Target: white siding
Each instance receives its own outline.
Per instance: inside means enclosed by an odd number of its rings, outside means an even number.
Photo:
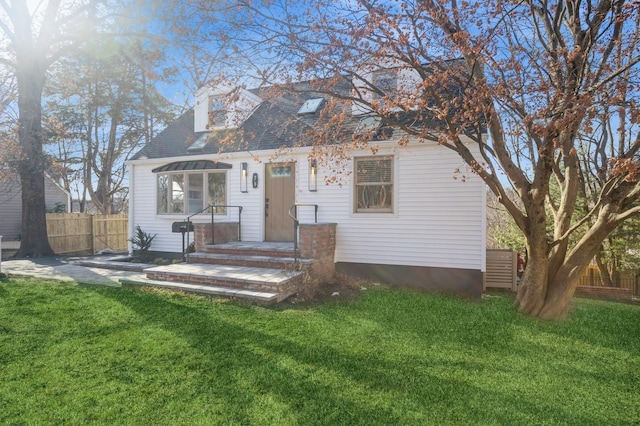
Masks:
[[[308,152],[302,152],[297,156],[296,171],[296,203],[319,204],[318,222],[337,222],[337,238],[336,261],[379,264],[420,266],[485,270],[485,222],[484,185],[480,178],[470,173],[456,174],[456,169],[465,169],[458,155],[443,147],[426,144],[417,144],[412,146],[388,151],[381,150],[378,155],[394,154],[395,179],[394,213],[353,213],[353,188],[350,174],[342,184],[325,185],[323,177],[328,174],[319,163],[317,192],[308,191]],[[235,158],[226,157],[220,160],[234,165],[227,175],[228,204],[243,206],[243,241],[262,241],[264,234],[264,163],[256,163],[249,157],[236,154]],[[133,205],[132,224],[140,224],[145,231],[158,234],[152,249],[160,251],[181,251],[181,234],[171,234],[171,222],[184,219],[184,215],[164,217],[155,214],[155,176],[150,170],[170,160],[136,162],[134,179],[135,185],[131,199]],[[248,162],[249,193],[240,193],[240,165],[242,161]],[[298,213],[302,223],[313,222],[313,208],[301,207]],[[251,176],[258,172],[259,180],[258,190],[251,187]]]
[[[209,100],[209,96],[219,96],[223,97],[231,92],[234,88],[230,83],[220,83],[213,87],[207,86],[200,88],[196,94],[196,101],[194,111],[194,131],[198,132],[202,132],[209,129],[209,120],[208,116]],[[246,119],[257,105],[262,101],[259,97],[245,90],[241,90],[237,97],[232,104],[228,105],[225,126],[220,127],[232,128],[236,127]]]
[[[70,211],[70,196],[64,189],[59,186],[52,180],[46,177],[45,178],[45,202],[47,210],[51,210],[55,208],[58,203],[65,205],[66,209],[65,211],[68,212]]]
[[[354,78],[354,85],[356,86],[364,101],[371,102],[374,98],[374,93],[370,91],[369,82],[375,81],[373,75],[377,71],[391,70],[396,73],[396,90],[401,94],[414,93],[417,86],[421,83],[422,79],[416,70],[404,68],[402,62],[389,58],[381,62],[377,59],[375,64],[368,61],[364,62],[356,73],[357,77]],[[355,101],[352,105],[352,115],[358,115],[370,112],[370,108],[362,103]]]
[[[170,162],[184,160],[193,160],[195,157],[136,162],[132,162],[130,168],[132,187],[130,201],[130,223],[133,231],[138,224],[144,232],[157,235],[152,244],[152,251],[180,252],[182,248],[182,238],[180,233],[171,233],[171,226],[173,222],[185,220],[188,214],[157,215],[156,210],[157,201],[156,174],[150,171],[154,168]],[[232,169],[227,170],[227,205],[242,206],[242,239],[248,241],[261,241],[263,237],[262,203],[263,197],[264,165],[253,161],[246,155],[238,157],[234,160],[227,157],[215,159],[234,165]],[[240,193],[240,162],[248,162],[248,193]],[[226,215],[215,215],[215,221],[237,221],[238,215],[238,208],[229,208]],[[191,221],[210,223],[210,215],[204,214],[193,217]],[[252,173],[258,173],[259,184],[258,189],[253,189],[251,183]],[[193,241],[192,234],[189,241]],[[204,156],[199,158],[212,158]]]
[[[353,187],[351,181],[341,187],[334,185],[326,186],[319,182],[317,193],[308,192],[305,185],[299,190],[298,202],[319,204],[319,222],[338,222],[336,261],[347,262],[455,268],[484,270],[484,185],[480,178],[467,172],[465,181],[454,172],[458,168],[464,169],[461,159],[454,153],[443,147],[424,144],[406,148],[398,148],[395,153],[395,187],[397,196],[393,214],[373,213],[353,213]],[[380,150],[379,155],[386,154]]]
[[[0,235],[2,235],[4,240],[13,240],[17,238],[21,231],[22,211],[22,195],[19,178],[15,177],[5,176],[0,184]],[[56,207],[56,203],[63,203],[66,207],[66,211],[69,211],[70,205],[70,197],[68,193],[49,178],[45,176],[45,206],[48,211]]]
[[[20,186],[19,179],[14,179],[8,178],[0,183],[0,233],[5,241],[16,239],[18,235],[21,231],[22,209],[21,191]]]

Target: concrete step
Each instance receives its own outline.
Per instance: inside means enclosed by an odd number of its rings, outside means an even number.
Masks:
[[[226,243],[213,245],[207,245],[203,247],[202,252],[218,254],[232,254],[242,256],[259,256],[282,257],[294,257],[294,250],[293,243],[281,243],[277,242],[273,243],[267,242],[230,242]]]
[[[198,284],[183,283],[139,278],[126,278],[119,280],[123,286],[136,287],[140,286],[170,289],[183,291],[189,293],[194,293],[248,300],[263,303],[275,303],[282,300],[279,292],[256,291],[238,288]]]
[[[296,265],[296,260],[292,257],[280,257],[264,255],[250,255],[231,253],[221,253],[198,252],[189,254],[188,258],[190,264],[198,263],[243,266],[266,268],[294,270],[299,265],[304,269],[312,264],[314,260],[308,259],[297,259],[298,263]]]
[[[153,264],[141,263],[135,263],[118,260],[121,259],[128,259],[130,258],[120,256],[120,257],[111,259],[111,258],[100,259],[84,258],[74,258],[70,259],[71,262],[78,265],[87,267],[135,272],[141,272],[145,269],[154,266]]]
[[[145,269],[144,272],[149,280],[163,281],[240,289],[249,291],[278,293],[277,301],[281,301],[298,291],[298,287],[302,280],[303,272],[277,269],[213,264],[177,264],[173,265],[158,266]]]

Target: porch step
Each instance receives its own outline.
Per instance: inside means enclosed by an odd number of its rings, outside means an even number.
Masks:
[[[266,255],[251,255],[232,253],[223,253],[198,252],[189,254],[188,258],[190,264],[197,263],[258,267],[263,268],[284,269],[291,270],[296,267],[296,259],[293,257],[282,257]],[[299,259],[298,257],[297,262],[303,268],[309,266],[314,262],[310,259]]]
[[[262,303],[274,303],[278,301],[280,294],[276,292],[258,291],[228,287],[208,285],[184,283],[137,278],[128,278],[124,279],[120,279],[121,285],[130,287],[137,286],[163,288],[174,290],[180,290],[185,292],[219,296],[234,298],[244,299]]]
[[[293,243],[283,242],[230,242],[226,243],[213,245],[207,245],[203,247],[202,252],[218,254],[231,254],[241,256],[262,256],[292,258],[294,257],[294,247]]]
[[[284,270],[278,269],[215,264],[175,264],[148,268],[144,270],[149,280],[205,286],[221,287],[260,293],[277,293],[275,301],[280,302],[296,292],[303,276],[302,272]]]

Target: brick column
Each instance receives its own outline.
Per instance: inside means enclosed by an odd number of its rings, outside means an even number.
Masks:
[[[216,222],[214,225],[214,230],[215,244],[220,244],[232,241],[238,241],[238,222]],[[194,232],[195,248],[198,252],[203,250],[204,246],[211,244],[211,223],[194,223]]]
[[[299,248],[301,257],[315,260],[311,269],[313,277],[321,282],[327,282],[332,278],[335,272],[335,259],[336,233],[337,223],[323,223],[317,224],[299,224]]]

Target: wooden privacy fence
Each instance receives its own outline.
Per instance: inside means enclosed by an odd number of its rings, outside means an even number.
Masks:
[[[631,294],[636,296],[640,295],[640,286],[638,282],[638,277],[636,273],[632,271],[621,271],[617,282],[614,282],[614,288],[625,288],[629,290]],[[600,272],[597,265],[590,264],[580,278],[579,286],[598,287],[605,287],[605,285],[602,281]]]
[[[106,249],[122,251],[127,250],[128,228],[128,215],[93,215],[85,213],[47,213],[46,218],[49,243],[56,254],[92,254]]]
[[[486,258],[485,288],[505,288],[517,291],[517,252],[509,249],[487,249]],[[631,272],[625,271],[621,272],[618,281],[613,284],[617,287],[606,287],[601,278],[597,265],[590,264],[580,278],[577,294],[583,294],[587,291],[601,295],[606,295],[607,292],[613,295],[621,289],[627,289],[629,294],[635,296],[640,296],[640,273]]]

